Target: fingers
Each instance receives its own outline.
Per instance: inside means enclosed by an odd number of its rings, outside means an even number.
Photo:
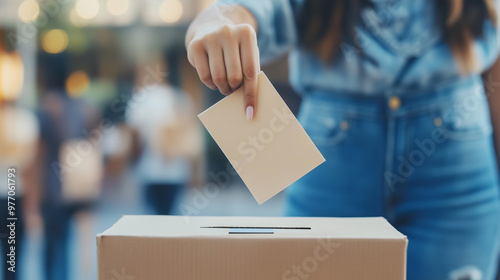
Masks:
[[[217,89],[216,85],[213,83],[212,78],[211,72],[209,67],[209,63],[208,56],[204,49],[201,46],[199,47],[195,45],[199,43],[194,43],[194,46],[190,46],[190,48],[196,49],[189,53],[188,57],[189,61],[195,68],[200,79],[206,86],[213,90]]]
[[[208,56],[204,55],[206,56],[201,56],[196,58],[195,62],[197,66],[196,69],[201,81],[208,87],[213,90],[217,90],[217,87],[213,81],[209,65]]]
[[[231,89],[227,81],[226,74],[226,69],[224,60],[224,56],[222,48],[215,46],[210,46],[208,51],[210,71],[211,72],[212,80],[215,84],[222,94],[227,95],[231,93]]]
[[[218,88],[225,95],[229,94],[237,89],[243,84],[244,100],[244,108],[247,119],[250,120],[255,117],[257,110],[258,98],[257,93],[258,81],[257,77],[260,70],[259,52],[257,44],[256,32],[250,24],[241,24],[236,26],[225,25],[215,29],[211,29],[192,40],[188,46],[188,57],[189,61],[196,69],[200,78],[205,85],[212,89]]]
[[[202,49],[192,51],[188,58],[190,62],[196,69],[199,76],[203,83],[213,90],[218,88],[221,92],[226,95],[239,88],[242,82],[242,74],[238,42],[233,40],[226,40],[223,47],[217,42],[210,43]]]
[[[247,120],[252,120],[255,116],[257,111],[258,97],[257,93],[258,81],[257,76],[260,69],[259,53],[257,45],[256,35],[255,32],[251,26],[243,26],[240,34],[241,38],[240,49],[241,65],[243,77],[244,97],[244,106]]]
[[[228,40],[224,45],[223,54],[224,52],[224,59],[226,70],[227,81],[229,86],[233,92],[241,86],[243,79],[239,49],[239,45],[237,41],[233,40]]]

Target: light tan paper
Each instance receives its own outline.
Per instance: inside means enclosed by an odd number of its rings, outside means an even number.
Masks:
[[[243,89],[241,88],[198,115],[201,121],[224,153],[260,205],[287,187],[325,161],[323,157],[288,107],[262,71],[259,76],[257,113],[252,121],[247,121],[244,108]]]

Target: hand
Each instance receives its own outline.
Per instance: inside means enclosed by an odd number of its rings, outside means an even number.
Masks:
[[[247,119],[250,120],[254,117],[257,107],[257,75],[260,70],[259,53],[257,45],[256,33],[253,27],[249,24],[223,24],[216,26],[198,28],[188,45],[187,50],[189,62],[195,67],[201,80],[205,85],[214,90],[218,89],[222,94],[227,95],[231,93],[243,85],[244,93],[244,107]]]

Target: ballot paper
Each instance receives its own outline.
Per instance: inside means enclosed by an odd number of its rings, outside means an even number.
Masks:
[[[245,113],[243,88],[239,89],[198,115],[203,124],[219,146],[259,204],[263,203],[324,162],[324,158],[263,72],[258,74],[258,105],[253,120],[247,121]]]

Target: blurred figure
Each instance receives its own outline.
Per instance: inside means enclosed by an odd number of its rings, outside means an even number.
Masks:
[[[199,131],[192,116],[191,102],[185,93],[167,84],[165,80],[166,74],[165,65],[161,62],[140,67],[137,77],[137,89],[127,105],[126,123],[133,129],[135,153],[137,160],[137,168],[139,179],[142,183],[146,202],[152,209],[155,214],[162,215],[170,215],[176,199],[189,182],[192,168],[191,158],[199,153]],[[155,75],[150,69],[155,69]]]
[[[86,138],[95,126],[98,115],[91,107],[79,99],[68,96],[65,90],[65,82],[68,75],[66,55],[62,54],[54,55],[40,54],[40,64],[46,67],[40,73],[42,82],[47,90],[41,99],[38,115],[41,131],[42,189],[41,206],[44,225],[44,259],[45,280],[69,280],[69,250],[68,237],[70,222],[77,214],[83,218],[78,224],[86,224],[83,235],[92,233],[88,230],[89,216],[85,215],[95,200],[98,194],[102,168],[102,160],[97,148],[99,144],[96,139]],[[81,247],[88,249],[90,244]]]
[[[127,171],[127,165],[130,161],[130,156],[132,148],[132,134],[129,127],[122,123],[113,126],[109,133],[105,134],[103,138],[102,151],[105,162],[105,172],[109,179],[115,179],[123,177],[123,173]]]
[[[39,130],[35,115],[30,111],[16,106],[15,102],[20,92],[20,87],[12,92],[9,88],[16,83],[22,84],[22,69],[10,64],[14,63],[22,66],[22,62],[17,54],[7,54],[0,51],[0,154],[0,219],[2,223],[0,230],[2,254],[4,260],[2,263],[3,279],[8,280],[19,279],[19,272],[24,265],[22,261],[23,238],[25,226],[31,231],[35,231],[40,225],[36,195],[37,195],[35,183],[27,176],[30,170],[32,162],[35,156]],[[11,230],[8,226],[8,218],[16,218],[14,231],[15,239],[10,239]],[[8,270],[10,257],[5,256],[14,254],[15,261],[14,272]],[[4,75],[9,76],[8,87],[4,85]],[[15,183],[15,188],[9,188],[8,179]],[[13,216],[8,209],[9,203],[12,207]],[[11,253],[10,246],[15,246],[15,251]],[[17,68],[21,73],[13,73]],[[20,79],[11,79],[16,76],[20,76]],[[4,73],[5,69],[11,73]]]

